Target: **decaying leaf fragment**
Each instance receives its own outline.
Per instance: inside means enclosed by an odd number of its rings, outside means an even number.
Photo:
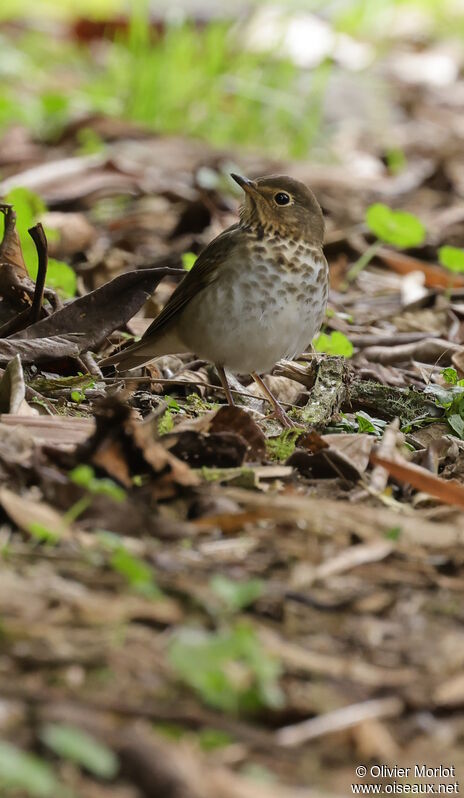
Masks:
[[[265,436],[248,412],[236,406],[223,406],[216,410],[211,411],[195,420],[182,422],[173,431],[163,439],[171,452],[194,467],[202,467],[232,468],[242,465],[244,461],[259,461],[265,456]]]
[[[129,407],[117,398],[111,397],[100,404],[96,411],[96,430],[86,441],[77,448],[74,454],[75,464],[89,462],[103,469],[108,475],[129,488],[134,485],[134,477],[148,475],[152,484],[154,497],[158,499],[170,497],[176,494],[178,490],[198,484],[198,479],[189,467],[166,449],[162,442],[156,440],[149,424],[138,422]]]
[[[20,356],[16,355],[8,364],[0,380],[0,412],[20,415],[25,416],[37,415],[37,410],[29,406],[26,401],[26,388]]]
[[[3,239],[0,245],[0,295],[2,299],[0,306],[0,327],[18,314],[31,306],[31,299],[34,289],[34,284],[30,278],[25,264],[20,242],[16,227],[16,215],[11,205],[0,203],[0,212],[4,217],[4,232]]]

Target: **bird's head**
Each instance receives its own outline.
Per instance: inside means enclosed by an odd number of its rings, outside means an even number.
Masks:
[[[266,233],[275,234],[296,239],[301,239],[322,247],[324,235],[324,220],[320,206],[312,191],[303,183],[287,176],[273,175],[252,180],[232,173],[232,177],[245,192],[244,202],[240,209],[241,224],[248,227],[260,229]]]

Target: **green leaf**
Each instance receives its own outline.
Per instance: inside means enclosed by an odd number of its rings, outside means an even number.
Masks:
[[[464,440],[464,420],[461,415],[457,414],[453,414],[447,417],[448,424],[460,439]]]
[[[210,581],[210,587],[223,602],[227,609],[232,612],[238,611],[250,605],[258,598],[262,595],[264,587],[262,580],[256,579],[252,579],[241,582],[230,579],[217,573]]]
[[[419,219],[411,213],[392,209],[382,203],[376,203],[369,207],[366,214],[366,223],[370,230],[381,240],[386,243],[402,248],[410,248],[422,244],[425,239],[426,233],[425,228]]]
[[[449,367],[442,370],[441,375],[445,380],[448,383],[452,385],[457,385],[458,381],[458,376],[457,371],[453,368]]]
[[[89,734],[74,726],[62,724],[47,724],[41,731],[40,736],[42,740],[55,754],[64,759],[74,762],[99,778],[108,779],[114,778],[119,768],[118,760],[113,751]]]
[[[158,423],[158,435],[162,436],[172,431],[174,427],[174,421],[172,412],[170,410],[166,410],[162,417],[160,419]]]
[[[297,440],[301,434],[301,430],[297,429],[285,429],[279,436],[266,439],[266,448],[271,458],[280,461],[286,461],[291,455],[295,448]]]
[[[448,388],[434,383],[430,383],[424,387],[424,394],[431,396],[438,407],[442,407],[446,409],[451,406],[456,390],[454,385]]]
[[[402,532],[402,528],[399,526],[395,527],[393,527],[385,532],[385,538],[386,538],[393,541],[398,541],[400,537]]]
[[[41,197],[29,189],[21,186],[18,186],[11,189],[7,194],[5,200],[7,203],[13,205],[17,216],[16,224],[18,232],[24,232],[37,221],[37,217],[45,213],[47,209],[45,204]],[[33,242],[31,242],[34,250]]]
[[[464,273],[464,249],[446,245],[439,248],[438,253],[440,263],[451,272],[456,273]]]
[[[336,422],[329,424],[326,428],[326,433],[330,433],[339,434],[345,432],[351,433],[355,432],[359,432],[359,426],[356,421],[349,418],[344,413],[340,413],[340,417]]]
[[[374,425],[370,420],[366,418],[360,412],[356,414],[356,418],[358,422],[358,432],[363,433],[372,433],[376,434],[376,430]]]
[[[34,798],[48,798],[61,794],[59,784],[50,766],[38,757],[22,750],[6,742],[0,742],[0,787],[6,789],[14,789],[24,791]]]
[[[168,409],[172,412],[179,412],[181,408],[177,400],[167,395],[166,394],[165,399],[166,400]]]
[[[46,113],[48,115],[60,114],[68,111],[70,102],[69,98],[64,94],[53,91],[46,91],[41,94],[40,99],[43,109]]]
[[[38,376],[28,381],[29,386],[42,393],[52,393],[66,389],[78,389],[83,392],[88,388],[95,387],[95,380],[90,374],[78,374],[78,375],[59,377],[50,377]]]
[[[53,531],[44,525],[38,522],[30,521],[27,526],[27,529],[30,535],[40,542],[47,543],[53,545],[59,542],[61,536],[55,531]]]
[[[82,464],[75,467],[69,474],[71,481],[80,486],[88,489],[90,484],[95,477],[95,472],[92,467],[87,465]]]
[[[321,333],[313,342],[314,347],[316,351],[328,353],[329,355],[342,356],[349,358],[353,355],[354,347],[350,340],[342,333],[338,331],[334,331],[329,335],[325,333]]]
[[[373,418],[367,413],[364,411],[359,411],[354,415],[358,423],[358,433],[365,433],[374,434],[377,436],[381,435],[386,425],[385,421],[381,419]]]
[[[233,743],[233,738],[228,733],[221,730],[209,728],[197,732],[197,738],[201,748],[205,751],[212,751],[226,747]]]
[[[162,735],[168,739],[172,741],[178,742],[184,737],[186,733],[186,729],[181,724],[162,722],[152,724],[155,730]]]
[[[391,174],[395,175],[403,171],[406,166],[407,162],[406,156],[403,150],[396,148],[391,148],[386,153],[386,160],[388,169]]]
[[[283,707],[284,698],[278,682],[282,667],[261,645],[252,627],[246,624],[237,624],[234,628],[215,633],[209,633],[202,630],[184,629],[177,632],[169,649],[169,658],[172,666],[181,680],[197,692],[205,703],[231,713],[255,711],[262,707]]]
[[[16,229],[19,236],[26,266],[31,277],[35,279],[37,272],[37,253],[34,243],[28,233],[28,229],[33,226],[46,210],[46,206],[38,195],[26,188],[22,187],[17,187],[10,190],[5,197],[5,201],[13,206],[16,213]]]
[[[79,404],[85,399],[85,394],[81,391],[77,389],[70,392],[71,400],[76,403]]]
[[[156,584],[152,568],[143,560],[134,556],[123,547],[125,546],[119,546],[112,555],[110,561],[110,565],[114,570],[125,578],[132,589],[138,593],[149,598],[156,598],[161,596],[161,592]]]
[[[120,502],[124,501],[126,497],[126,491],[114,481],[108,478],[94,478],[89,484],[88,488],[92,494],[107,496],[115,501]]]
[[[47,272],[46,284],[58,292],[65,299],[74,297],[77,289],[77,277],[75,271],[66,263],[49,257]]]
[[[90,127],[83,127],[76,131],[76,139],[79,145],[76,151],[76,154],[83,155],[89,155],[101,153],[105,152],[105,142],[97,132]]]
[[[108,478],[99,478],[95,477],[95,470],[90,466],[82,464],[73,469],[69,474],[71,481],[87,490],[92,494],[97,495],[105,495],[116,501],[120,502],[124,501],[127,492],[115,482]]]
[[[183,267],[186,271],[190,271],[195,263],[197,259],[197,255],[192,252],[183,253],[181,258]]]
[[[5,198],[6,202],[13,205],[16,213],[16,227],[20,240],[27,269],[32,279],[36,280],[38,268],[36,248],[27,230],[36,224],[39,219],[47,210],[45,203],[37,194],[26,188],[19,186],[10,190]],[[65,299],[75,296],[77,285],[77,280],[75,272],[68,264],[50,258],[48,262],[46,285],[58,291]],[[47,228],[45,232],[49,240],[56,237],[54,230]]]

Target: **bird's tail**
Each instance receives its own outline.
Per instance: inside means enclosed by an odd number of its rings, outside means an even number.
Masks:
[[[98,366],[102,367],[113,365],[117,366],[118,370],[130,370],[142,367],[157,357],[168,354],[179,354],[188,351],[186,347],[174,333],[162,335],[157,341],[149,337],[131,345],[100,361]]]

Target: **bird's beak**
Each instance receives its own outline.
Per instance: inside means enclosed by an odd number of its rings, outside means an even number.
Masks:
[[[256,183],[248,178],[232,173],[231,172],[231,176],[238,185],[243,189],[245,193],[252,195],[256,193],[257,190]]]

